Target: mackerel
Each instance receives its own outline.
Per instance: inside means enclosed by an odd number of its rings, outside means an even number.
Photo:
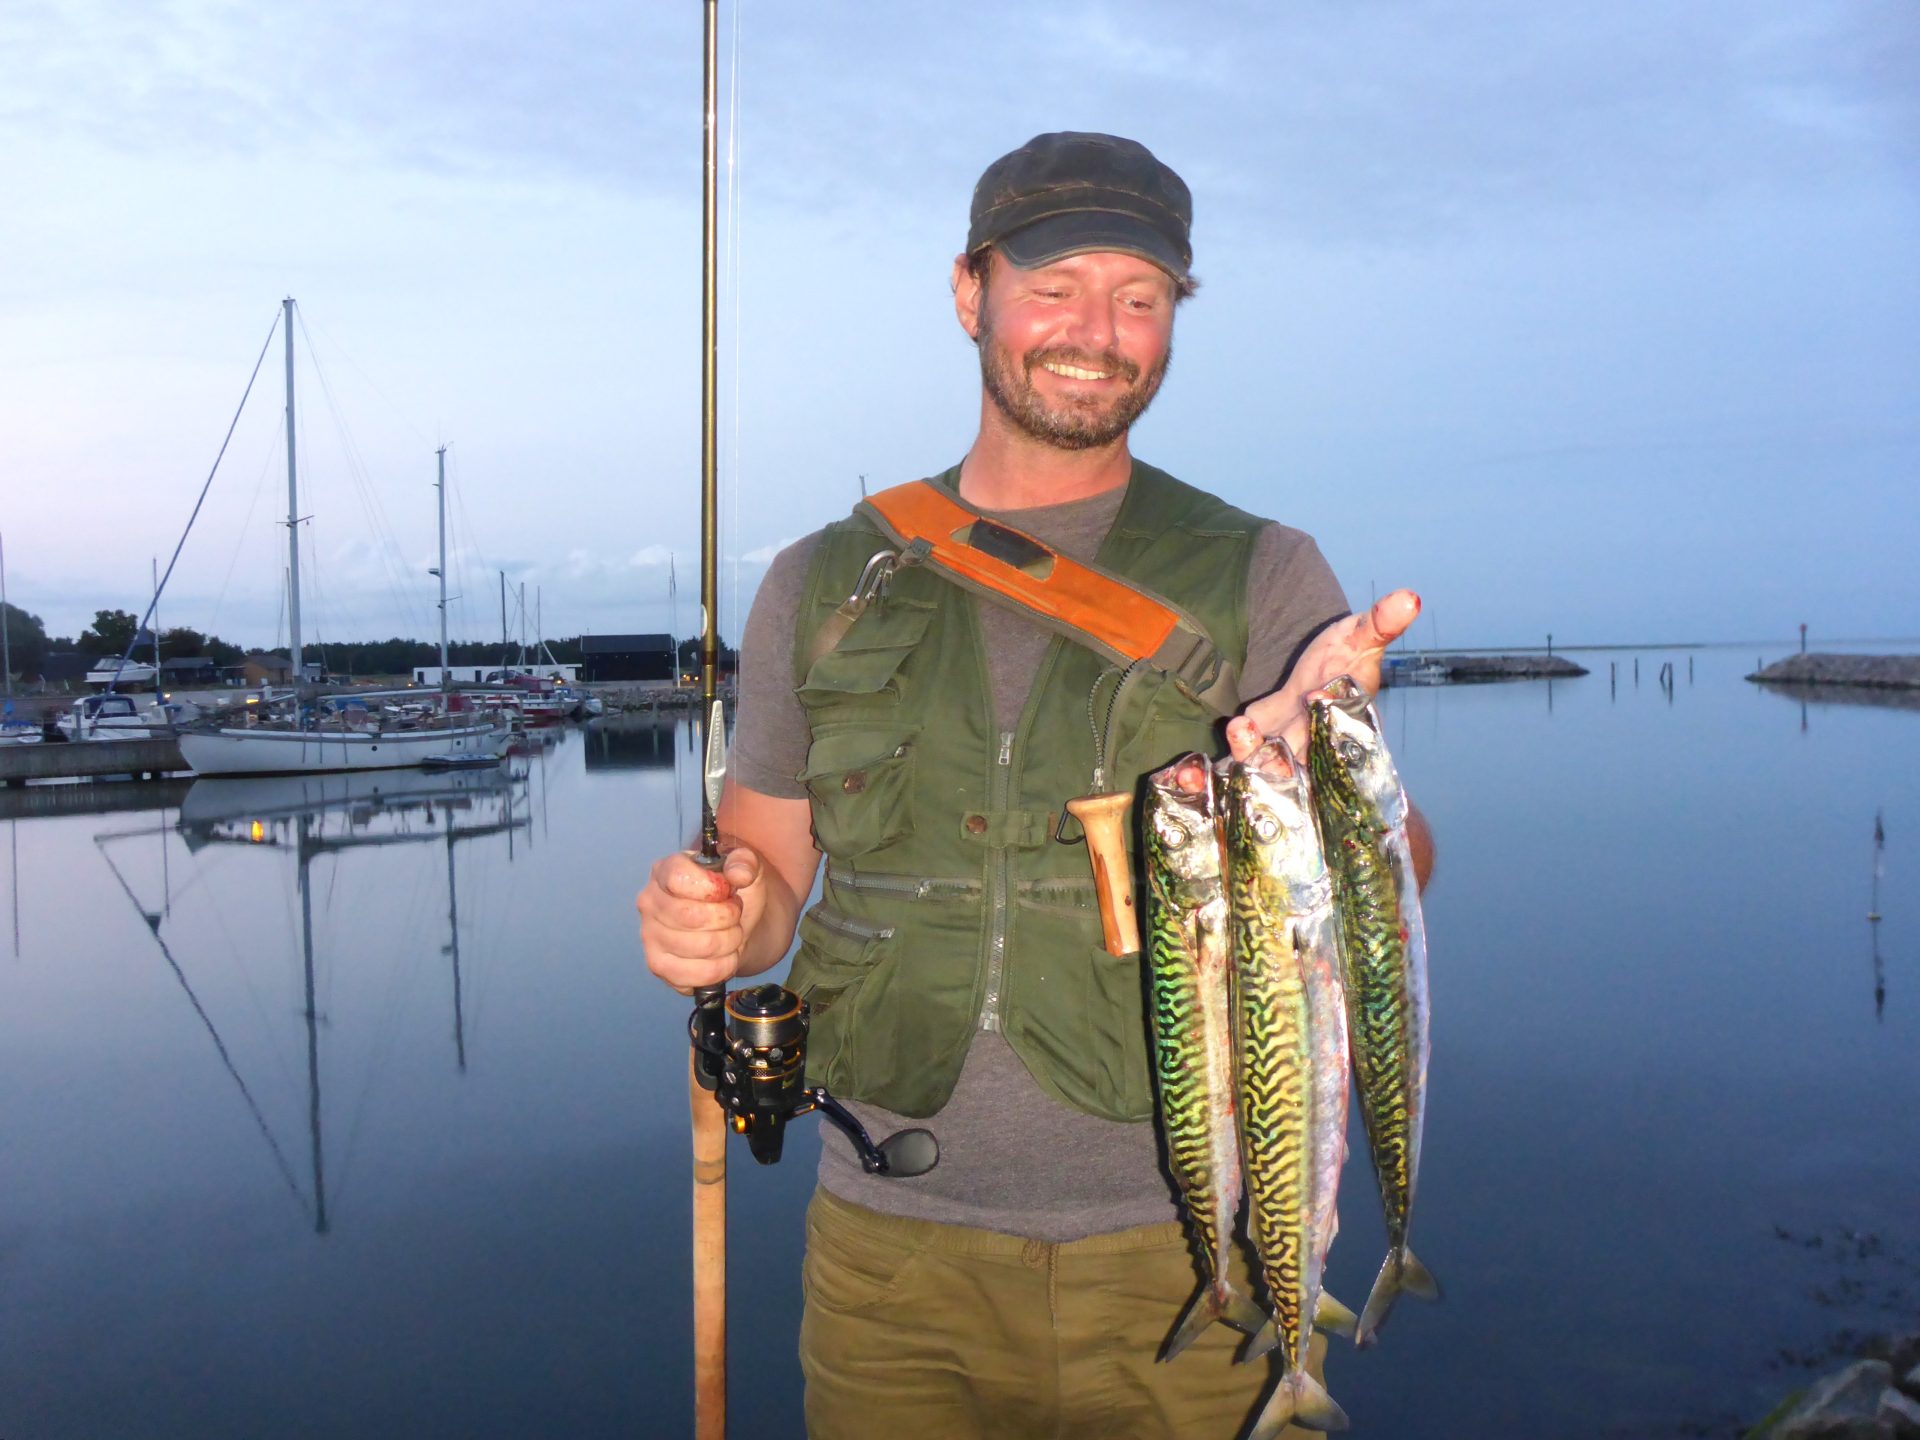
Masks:
[[[1319,1430],[1346,1429],[1347,1417],[1306,1367],[1317,1310],[1342,1317],[1350,1329],[1354,1317],[1321,1291],[1325,1261],[1338,1227],[1337,1192],[1345,1157],[1349,1055],[1332,892],[1311,810],[1306,776],[1284,741],[1275,739],[1226,769],[1223,811],[1234,972],[1235,1062],[1241,1148],[1248,1195],[1248,1227],[1275,1315],[1273,1335],[1256,1338],[1250,1355],[1280,1344],[1280,1380],[1249,1433],[1249,1440],[1268,1440],[1291,1423]]]
[[[1203,757],[1192,753],[1150,776],[1143,819],[1154,1050],[1160,1116],[1171,1172],[1182,1195],[1204,1279],[1161,1352],[1161,1360],[1172,1360],[1217,1319],[1254,1334],[1266,1324],[1266,1315],[1230,1284],[1228,1268],[1233,1226],[1242,1199],[1242,1175],[1235,1123],[1230,1002],[1231,962],[1221,848],[1211,768]]]
[[[1309,697],[1309,761],[1315,816],[1333,883],[1340,928],[1356,1087],[1385,1215],[1389,1251],[1359,1321],[1357,1342],[1370,1344],[1401,1291],[1438,1300],[1438,1284],[1410,1249],[1408,1236],[1417,1183],[1427,1095],[1429,1004],[1425,933],[1407,833],[1409,805],[1365,690],[1343,675]]]

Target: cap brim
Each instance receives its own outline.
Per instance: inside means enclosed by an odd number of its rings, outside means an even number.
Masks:
[[[1087,210],[1049,216],[1001,237],[992,243],[1012,264],[1021,269],[1037,268],[1077,254],[1111,252],[1135,255],[1154,264],[1179,281],[1188,277],[1188,262],[1171,240],[1138,218],[1113,211]]]

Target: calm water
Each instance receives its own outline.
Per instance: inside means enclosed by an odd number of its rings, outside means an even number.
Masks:
[[[679,1435],[689,1427],[684,1006],[643,974],[630,902],[644,863],[689,828],[697,767],[681,734],[570,734],[500,778],[388,776],[346,805],[305,810],[285,782],[109,789],[112,804],[165,799],[165,807],[7,818],[0,832],[0,1432],[12,1440],[100,1437]],[[1436,826],[1442,859],[1428,902],[1435,994],[1434,1098],[1416,1233],[1447,1301],[1403,1304],[1377,1352],[1335,1351],[1328,1380],[1360,1433],[1394,1438],[1675,1436],[1682,1421],[1754,1418],[1805,1372],[1768,1368],[1779,1349],[1915,1318],[1920,1231],[1920,712],[1787,701],[1741,682],[1749,651],[1661,654],[1581,656],[1596,672],[1584,681],[1391,692],[1385,710],[1404,775]],[[733,1433],[798,1435],[798,1247],[814,1152],[809,1119],[771,1171],[733,1152]],[[1363,1161],[1351,1167],[1331,1288],[1358,1304],[1378,1262],[1382,1227]],[[1888,830],[1876,951],[1869,910],[1875,811]],[[1835,1256],[1842,1229],[1874,1234],[1890,1254],[1874,1266]],[[1671,698],[1655,679],[1664,660],[1678,667]]]

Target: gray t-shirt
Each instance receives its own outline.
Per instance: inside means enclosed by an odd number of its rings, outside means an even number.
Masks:
[[[905,1125],[925,1125],[940,1139],[941,1163],[928,1175],[899,1181],[867,1176],[843,1137],[824,1122],[819,1184],[840,1197],[882,1212],[1062,1242],[1112,1230],[1177,1219],[1173,1186],[1162,1165],[1156,1125],[1110,1122],[1067,1106],[1040,1089],[1000,1033],[981,1031],[974,1038],[958,1083],[946,1106],[930,1120],[908,1120],[870,1105],[848,1103],[877,1141]],[[741,647],[740,695],[730,769],[737,784],[782,799],[807,797],[797,778],[810,746],[806,714],[792,687],[795,616],[819,537],[817,531],[777,555],[752,604]],[[1240,688],[1249,700],[1276,689],[1309,637],[1348,610],[1343,593],[1310,536],[1270,523],[1258,533],[1249,574],[1249,648]],[[1011,608],[970,598],[978,607],[998,729],[1014,729],[1053,633]],[[986,513],[1079,561],[1091,561],[1119,513],[1124,487],[1059,505]]]

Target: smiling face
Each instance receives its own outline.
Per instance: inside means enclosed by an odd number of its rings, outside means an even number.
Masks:
[[[962,321],[979,344],[983,386],[1004,419],[1019,432],[1059,449],[1080,450],[1108,445],[1122,438],[1157,392],[1170,359],[1175,287],[1171,278],[1151,262],[1126,254],[1108,252],[1072,256],[1032,270],[1017,269],[997,253],[989,256],[990,271],[984,282],[966,269],[964,259],[956,263],[956,299]]]

